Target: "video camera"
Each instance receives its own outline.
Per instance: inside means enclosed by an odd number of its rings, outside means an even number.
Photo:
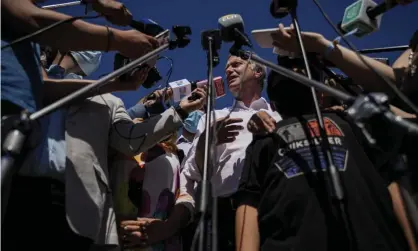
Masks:
[[[163,32],[164,32],[164,28],[159,25],[151,19],[143,19],[139,21],[132,20],[130,26],[135,29],[147,35],[155,37]],[[156,67],[153,67],[148,73],[147,79],[141,84],[145,88],[150,88],[156,83],[162,79],[161,75]],[[130,63],[132,60],[116,52],[114,60],[114,71]],[[121,76],[120,79],[126,81],[130,74],[128,73]],[[147,66],[145,64],[140,66],[134,70],[139,70]]]

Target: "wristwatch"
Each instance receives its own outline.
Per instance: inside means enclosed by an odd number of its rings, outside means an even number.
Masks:
[[[174,106],[175,110],[180,117],[183,121],[188,117],[189,113],[182,108],[179,104],[178,104]]]

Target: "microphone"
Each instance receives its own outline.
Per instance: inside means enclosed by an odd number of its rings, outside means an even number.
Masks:
[[[382,15],[385,12],[391,9],[398,4],[392,0],[388,0],[383,3],[378,4],[371,0],[359,0],[348,6],[345,10],[343,19],[339,27],[342,32],[345,33],[356,30],[357,31],[353,34],[358,37],[362,37],[373,32],[378,30],[380,27]]]
[[[196,93],[191,92],[199,87],[202,87],[208,84],[208,79],[204,80],[190,81],[186,79],[182,79],[169,83],[170,88],[173,90],[173,94],[172,99],[175,103],[181,101],[184,97],[188,96],[192,93],[192,95],[187,100],[193,101],[198,99],[201,97]],[[223,78],[219,76],[213,79],[215,90],[215,98],[217,99],[222,97],[226,95]]]
[[[283,18],[288,15],[289,11],[296,8],[297,6],[297,0],[273,0],[270,5],[270,14],[275,18]]]
[[[165,30],[164,29],[164,28],[157,23],[151,19],[147,18],[143,18],[138,21],[134,20],[132,20],[130,26],[135,29],[147,35],[152,36],[156,36]]]
[[[238,14],[230,14],[222,17],[218,19],[218,23],[221,35],[222,40],[226,42],[234,42],[251,47],[252,47],[252,44],[248,37],[244,32],[244,23],[242,17]]]

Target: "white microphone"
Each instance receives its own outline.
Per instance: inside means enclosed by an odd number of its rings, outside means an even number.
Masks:
[[[179,102],[185,97],[189,96],[192,92],[192,91],[198,87],[202,87],[207,85],[208,83],[208,79],[200,81],[192,82],[186,79],[181,79],[183,80],[179,80],[169,83],[170,89],[171,87],[173,91],[173,95],[172,98],[173,102]],[[223,78],[219,76],[213,79],[213,81],[215,89],[215,99],[220,98],[226,95]]]

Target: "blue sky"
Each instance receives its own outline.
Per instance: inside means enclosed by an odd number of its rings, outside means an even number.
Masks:
[[[253,29],[275,28],[279,22],[289,25],[291,21],[289,17],[279,20],[271,17],[269,11],[270,1],[265,0],[175,0],[121,0],[132,13],[135,19],[146,18],[151,18],[167,29],[175,25],[188,25],[192,28],[191,43],[185,48],[164,52],[164,56],[171,57],[174,61],[173,72],[169,82],[186,78],[190,80],[206,79],[206,53],[201,47],[200,34],[202,30],[217,28],[217,21],[219,17],[228,14],[239,14],[244,18],[246,32],[250,34]],[[358,49],[400,45],[408,44],[410,37],[417,28],[418,18],[418,2],[405,6],[399,6],[384,14],[380,30],[360,39],[353,37],[349,38]],[[298,12],[301,30],[319,32],[329,39],[333,39],[337,36],[311,0],[299,1]],[[334,23],[341,21],[345,8],[353,2],[352,0],[318,0]],[[126,108],[134,105],[140,98],[153,90],[140,88],[136,91],[113,93],[125,102]],[[214,70],[214,76],[225,76],[224,69],[231,43],[223,43],[219,52],[220,63]],[[101,75],[112,71],[114,53],[106,53],[103,58],[101,66],[91,78],[96,79]],[[262,49],[256,45],[253,39],[255,51],[258,55],[268,60],[275,61],[276,57],[270,49]],[[58,11],[72,15],[84,15],[84,7],[75,6],[58,9]],[[232,104],[232,97],[229,93],[224,97],[216,100],[216,107],[221,108]],[[161,60],[157,65],[161,74],[165,75],[169,68],[169,61]],[[400,53],[380,53],[372,56],[389,58],[392,64]],[[50,4],[68,2],[61,0],[49,0],[43,4]],[[91,22],[101,24],[108,24],[103,18]]]

